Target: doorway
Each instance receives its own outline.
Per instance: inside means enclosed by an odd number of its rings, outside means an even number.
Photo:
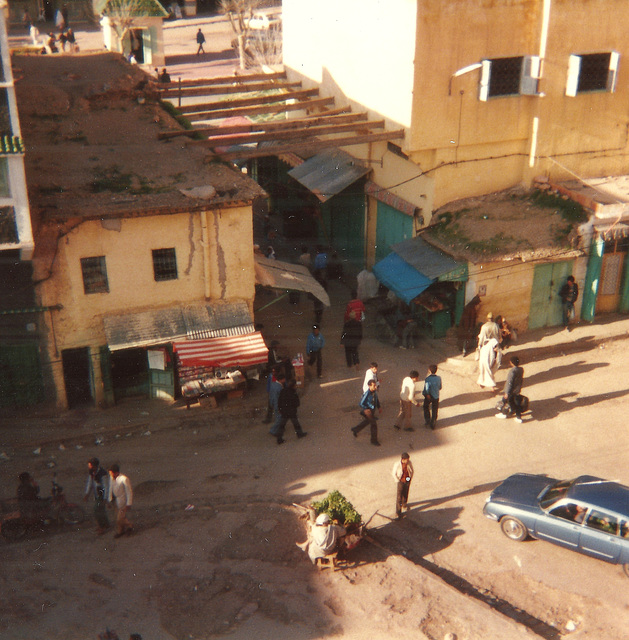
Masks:
[[[92,369],[90,359],[90,351],[88,346],[83,348],[68,349],[62,351],[62,364],[67,403],[69,408],[74,408],[78,406],[89,404],[94,405]]]
[[[559,326],[562,322],[562,315],[561,300],[559,296],[559,290],[566,280],[567,276],[572,274],[573,261],[559,262],[542,264],[535,266],[529,314],[528,329],[532,329],[550,326]]]
[[[601,272],[597,294],[595,314],[611,312],[618,310],[620,302],[622,281],[629,244],[629,238],[620,237],[605,241],[604,253],[602,259]]]

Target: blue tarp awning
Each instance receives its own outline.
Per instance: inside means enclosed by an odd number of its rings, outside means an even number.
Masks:
[[[439,281],[467,281],[467,265],[458,263],[451,257],[428,244],[421,237],[415,237],[392,246],[392,252],[385,258],[374,265],[373,271],[379,281],[396,294],[396,296],[408,304],[434,282]]]
[[[395,293],[397,297],[401,299],[408,304],[432,284],[432,280],[421,273],[407,263],[395,253],[391,253],[373,267],[373,272],[379,281]]]

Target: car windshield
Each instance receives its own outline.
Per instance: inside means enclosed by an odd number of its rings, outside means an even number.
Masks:
[[[574,480],[564,480],[556,483],[548,487],[540,496],[540,507],[545,510],[551,507],[556,502],[566,496],[566,495]]]

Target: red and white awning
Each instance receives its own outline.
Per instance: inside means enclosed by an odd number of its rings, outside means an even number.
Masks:
[[[182,366],[187,367],[203,366],[224,367],[245,367],[268,362],[268,350],[260,332],[256,332],[251,334],[196,340],[177,341],[173,343],[174,349],[178,355]]]

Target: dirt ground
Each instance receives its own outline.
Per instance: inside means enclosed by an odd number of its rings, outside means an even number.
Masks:
[[[580,430],[558,463],[545,449],[560,447],[565,433],[561,415],[538,393],[536,421],[527,425],[526,437],[493,419],[493,400],[474,389],[471,357],[463,360],[441,341],[424,340],[417,351],[403,351],[376,340],[369,308],[362,358],[381,362],[384,412],[380,422],[381,448],[370,447],[367,438],[351,439],[363,372],[348,371],[337,339],[348,288],[335,282],[331,288],[333,306],[324,312],[323,332],[327,340],[323,380],[307,378],[300,415],[308,437],[298,441],[288,429],[286,445],[278,447],[261,422],[266,402],[264,383],[253,383],[246,398],[225,400],[216,410],[131,399],[105,412],[89,409],[57,414],[42,410],[4,416],[0,433],[0,498],[14,496],[16,474],[28,468],[46,490],[55,471],[70,500],[81,500],[88,458],[96,454],[106,465],[118,461],[135,486],[134,535],[114,540],[112,533],[96,536],[93,521],[34,534],[17,543],[0,542],[0,636],[18,640],[95,639],[109,627],[125,640],[132,632],[156,640],[203,638],[393,638],[403,636],[440,640],[450,633],[457,639],[560,638],[573,632],[578,638],[622,640],[629,616],[623,597],[627,584],[621,569],[541,543],[519,546],[510,542],[481,514],[484,498],[501,478],[518,469],[575,476],[584,450],[595,451],[595,473],[609,466],[611,456],[626,457],[627,438],[617,437],[615,451],[603,455],[604,443],[592,444]],[[303,507],[337,488],[349,498],[368,524],[368,536],[336,571],[315,569],[294,543],[305,538]],[[518,346],[527,357],[531,392],[540,385],[553,395],[543,374],[550,366],[557,376],[590,372],[602,366],[598,360],[619,361],[626,347],[625,338],[606,344],[604,351],[579,327],[560,350],[544,344],[552,332]],[[392,430],[400,378],[413,366],[423,368],[438,360],[446,389],[440,429],[406,434]],[[295,307],[282,298],[258,314],[267,338],[278,338],[289,353],[302,352],[313,306],[303,298]],[[411,514],[401,522],[394,521],[394,489],[390,468],[402,450],[410,450],[417,476],[411,491]],[[620,391],[607,395],[610,428],[625,399]],[[260,307],[276,299],[268,292],[259,298]],[[612,370],[599,369],[597,377],[608,382]]]

